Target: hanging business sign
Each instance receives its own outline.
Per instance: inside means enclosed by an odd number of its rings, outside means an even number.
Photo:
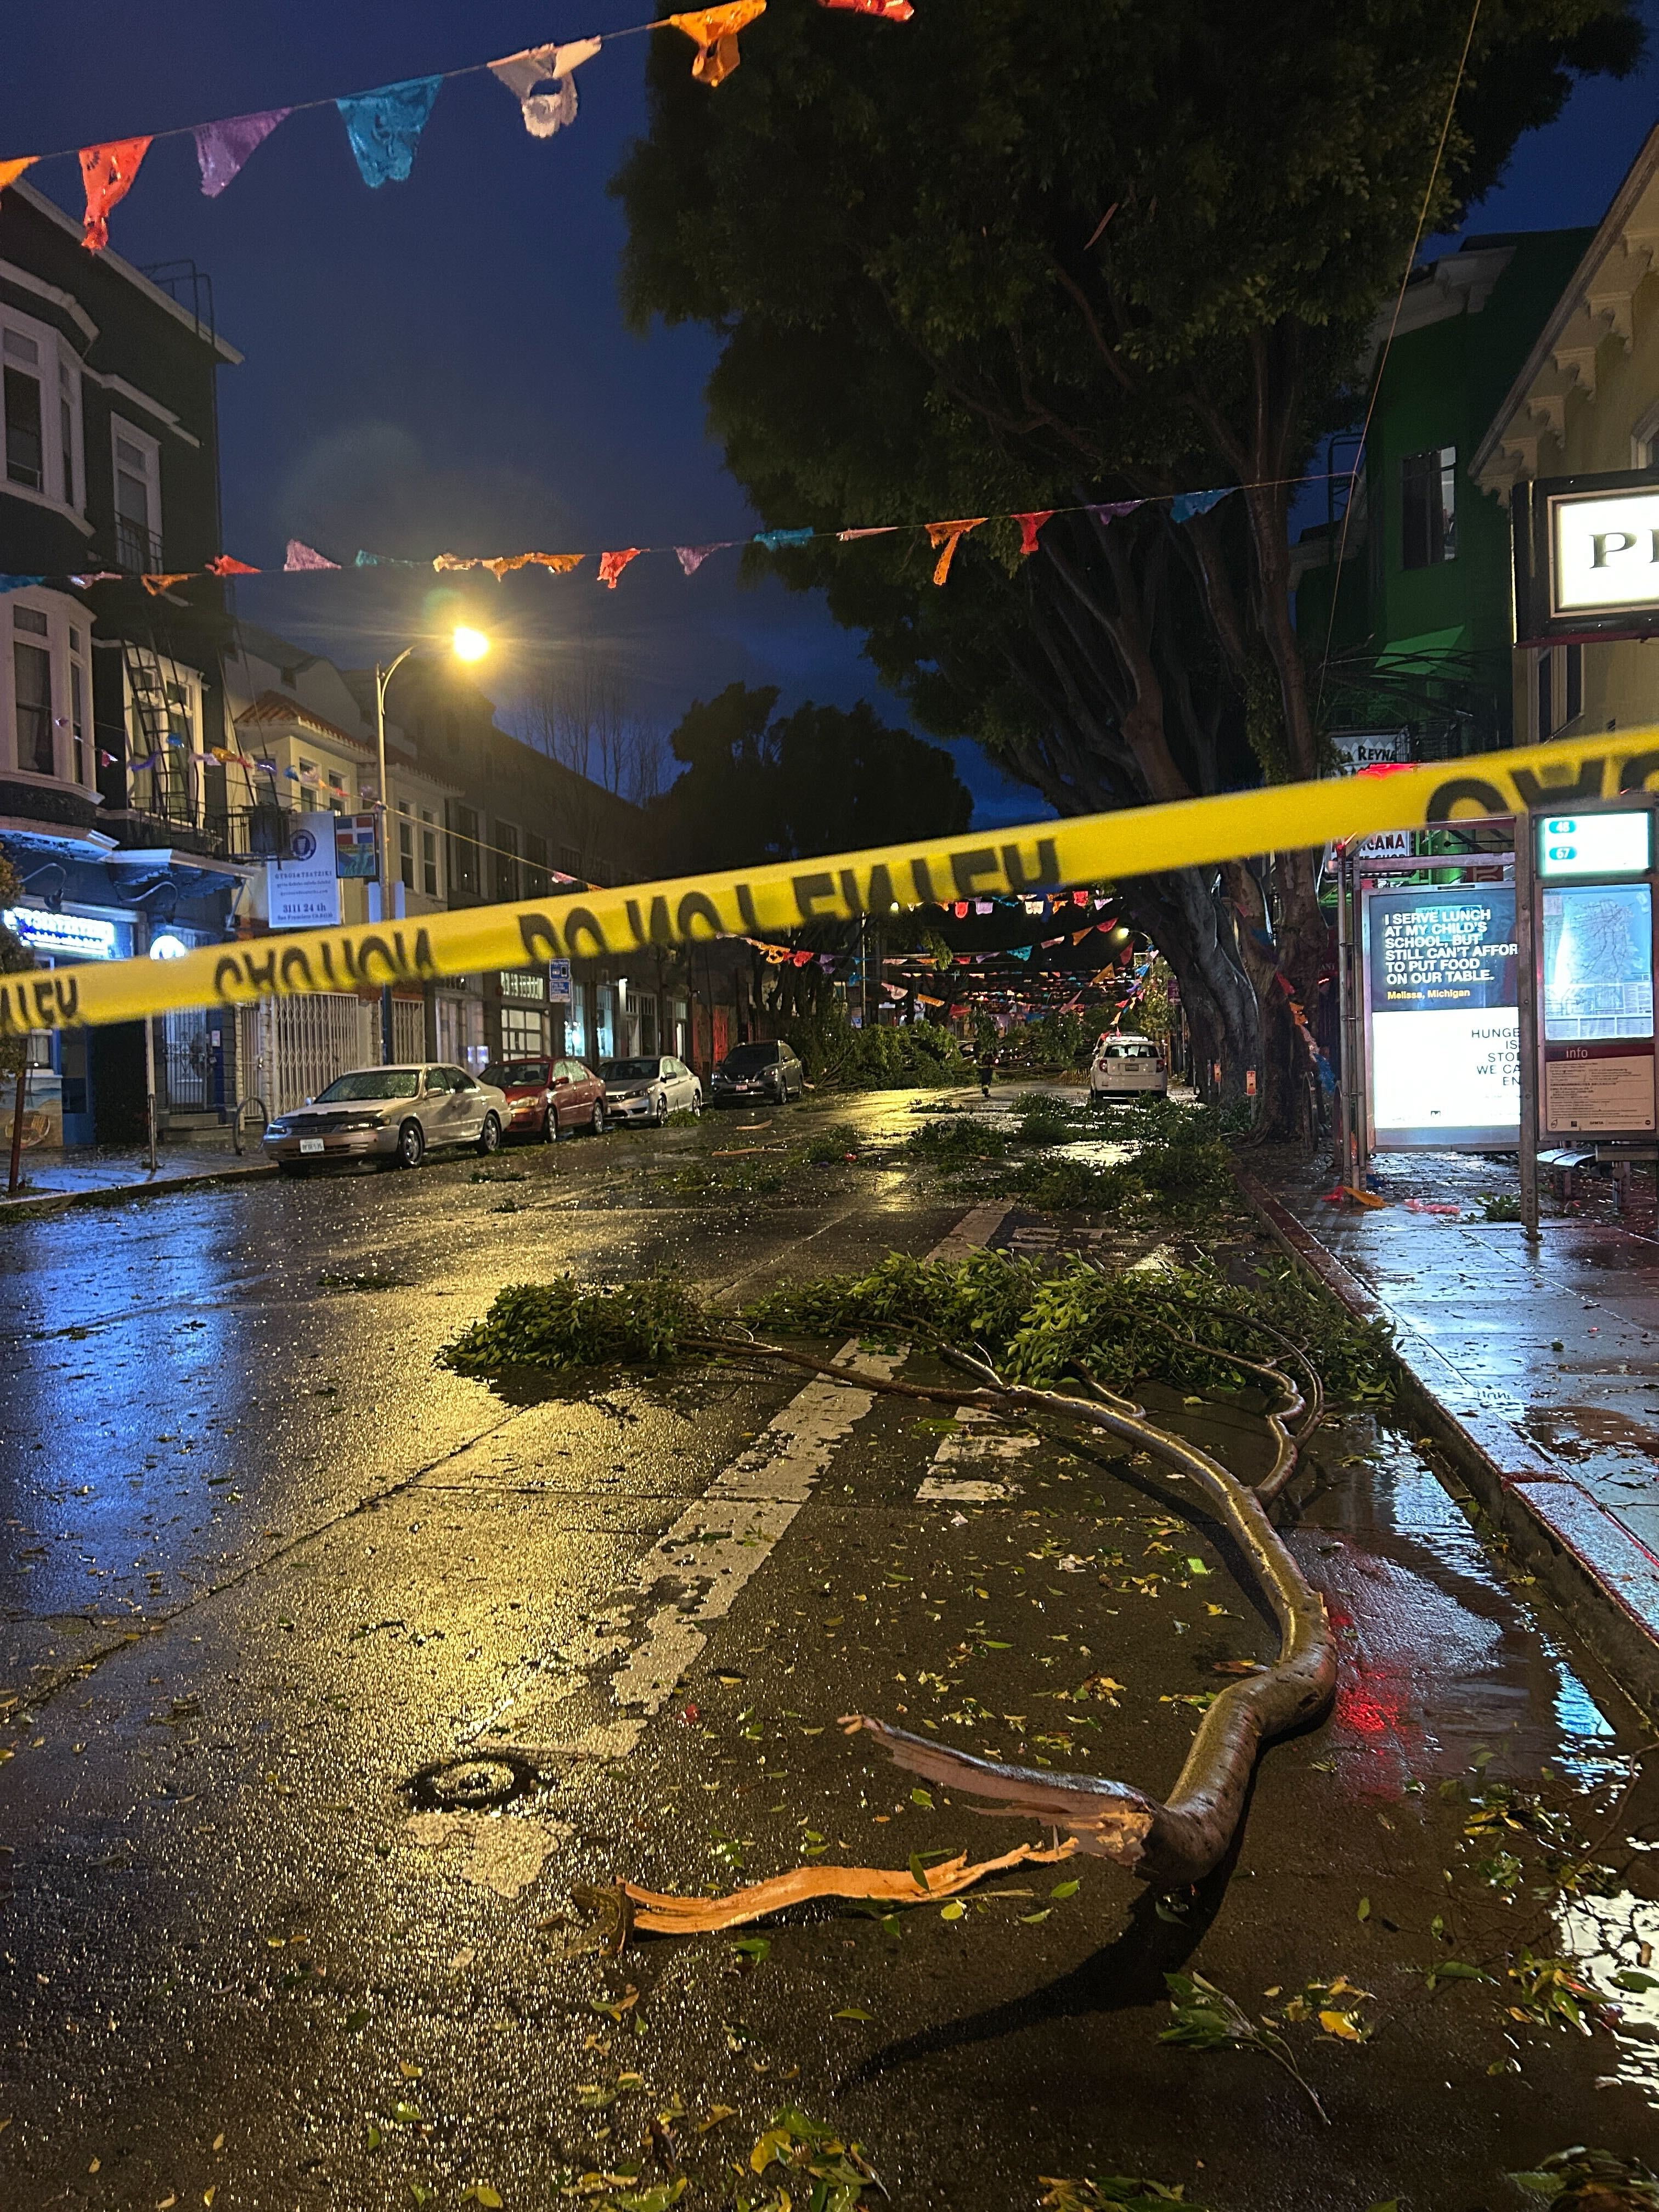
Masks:
[[[1546,644],[1553,637],[1639,636],[1659,631],[1659,471],[1646,470],[1581,475],[1517,484],[1512,503],[1517,642]]]
[[[1518,1143],[1520,1109],[1516,907],[1512,885],[1463,885],[1365,892],[1363,910],[1371,1146],[1376,1150],[1503,1149]]]
[[[268,916],[272,931],[341,926],[341,906],[337,870],[336,816],[330,811],[301,813],[293,831],[288,859],[266,863]]]
[[[556,959],[549,963],[549,998],[554,1003],[571,1004],[573,1000],[571,964],[568,960]]]

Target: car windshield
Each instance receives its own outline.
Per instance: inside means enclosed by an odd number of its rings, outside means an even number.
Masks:
[[[546,1064],[534,1060],[507,1062],[490,1062],[483,1071],[483,1080],[488,1084],[503,1090],[544,1085],[548,1079]]]
[[[733,1073],[742,1073],[776,1064],[779,1048],[774,1044],[754,1043],[738,1047],[728,1054],[724,1063],[726,1068]]]
[[[607,1060],[602,1062],[601,1073],[607,1082],[644,1081],[654,1079],[659,1075],[660,1062],[657,1057],[637,1057],[634,1058]]]
[[[317,1103],[325,1104],[351,1101],[411,1098],[418,1096],[420,1081],[418,1070],[393,1068],[360,1071],[339,1077],[318,1095]]]

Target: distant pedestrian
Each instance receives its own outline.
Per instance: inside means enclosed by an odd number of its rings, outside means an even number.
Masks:
[[[978,1072],[982,1095],[988,1099],[991,1084],[998,1062],[998,1053],[994,1044],[988,1043],[981,1048],[978,1060]]]

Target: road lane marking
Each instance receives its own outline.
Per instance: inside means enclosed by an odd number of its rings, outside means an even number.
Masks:
[[[633,1589],[556,1656],[531,1662],[543,1679],[535,1686],[502,1698],[468,1728],[468,1741],[487,1735],[533,1753],[612,1760],[630,1752],[704,1650],[710,1636],[774,1553],[854,1428],[875,1403],[873,1393],[816,1379],[799,1391],[647,1552],[636,1571]],[[949,1260],[983,1244],[1006,1216],[1006,1206],[988,1206],[972,1210],[927,1257]],[[907,1354],[860,1353],[854,1339],[836,1352],[832,1364],[854,1376],[890,1380]],[[605,1688],[623,1715],[574,1729],[562,1711],[573,1700]],[[637,1628],[629,1628],[629,1615],[642,1603],[649,1607]],[[986,1447],[1009,1440],[988,1437],[971,1440]]]

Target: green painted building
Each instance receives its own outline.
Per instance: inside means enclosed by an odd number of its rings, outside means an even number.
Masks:
[[[1412,757],[1437,758],[1508,744],[1511,737],[1510,553],[1508,511],[1469,475],[1474,453],[1592,235],[1586,228],[1470,237],[1459,250],[1413,272],[1376,396],[1362,479],[1345,538],[1340,513],[1304,530],[1294,552],[1297,625],[1320,678],[1325,720],[1334,732],[1405,732]],[[1351,465],[1356,441],[1335,440],[1332,470]],[[1342,581],[1333,622],[1332,583],[1340,544]],[[1387,334],[1390,309],[1375,333],[1373,362]]]

